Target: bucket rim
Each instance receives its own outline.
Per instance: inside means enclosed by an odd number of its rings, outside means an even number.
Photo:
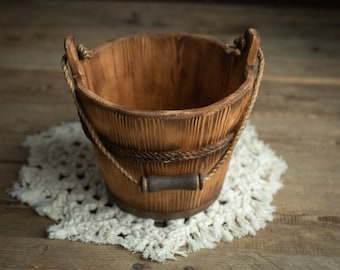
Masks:
[[[109,111],[119,113],[123,115],[146,117],[169,117],[179,118],[196,117],[200,115],[205,115],[212,114],[217,112],[235,103],[241,99],[247,93],[252,90],[252,78],[249,78],[234,92],[230,95],[226,97],[208,105],[200,107],[184,109],[169,109],[147,110],[143,109],[139,110],[137,109],[131,108],[109,101],[94,93],[86,87],[81,83],[78,84],[77,93],[80,93],[88,99],[92,101],[97,105]]]
[[[151,110],[130,108],[113,102],[106,99],[97,94],[86,86],[86,82],[82,80],[76,80],[76,88],[77,94],[80,94],[92,101],[97,105],[102,107],[107,110],[125,115],[133,116],[146,117],[176,118],[182,118],[195,117],[203,115],[213,114],[239,101],[244,95],[253,90],[254,74],[253,69],[253,65],[246,64],[244,67],[244,79],[240,86],[233,92],[229,95],[215,102],[204,106],[184,109],[163,109]],[[218,46],[224,50],[226,54],[231,54],[226,51],[226,44],[220,40],[205,35],[188,33],[186,32],[161,32],[159,33],[139,33],[131,34],[121,37],[113,38],[103,42],[91,49],[92,54],[96,54],[101,50],[115,42],[122,42],[133,38],[145,36],[155,38],[163,38],[171,36],[187,37],[204,40],[214,44]]]

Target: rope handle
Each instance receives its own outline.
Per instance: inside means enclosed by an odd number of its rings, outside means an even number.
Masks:
[[[106,148],[98,136],[96,132],[87,118],[83,109],[77,98],[75,81],[77,82],[82,75],[80,72],[78,72],[72,76],[68,65],[68,58],[66,53],[61,59],[61,65],[64,75],[67,84],[72,96],[75,105],[77,109],[79,115],[82,121],[85,125],[92,139],[95,144],[99,149],[117,168],[121,173],[133,183],[137,184],[140,182],[132,176],[127,170],[125,170]],[[80,59],[83,60],[87,59],[91,57],[91,52],[85,47],[81,44],[77,45],[73,37],[67,37],[65,40],[65,46],[66,52],[72,53],[76,50],[78,57],[72,57],[76,61]]]
[[[239,125],[235,135],[230,146],[222,156],[220,160],[218,162],[204,178],[204,182],[210,180],[215,173],[222,165],[229,155],[231,154],[235,147],[245,127],[253,108],[258,95],[258,93],[261,81],[263,76],[264,66],[265,65],[264,56],[263,52],[261,48],[258,48],[258,51],[257,56],[258,62],[257,73],[254,81],[252,95],[248,105],[247,109],[243,118]]]
[[[73,55],[76,50],[78,61],[88,59],[91,57],[91,51],[89,50],[81,44],[76,44],[72,36],[65,39],[65,46],[66,54],[61,57],[61,65],[65,79],[71,94],[81,120],[85,126],[90,137],[94,143],[106,158],[108,158],[112,163],[127,179],[136,184],[140,184],[142,191],[148,191],[147,187],[147,183],[151,183],[148,178],[144,177],[140,179],[135,178],[124,168],[120,164],[103,143],[87,118],[83,109],[77,98],[76,89],[76,84],[84,75],[83,71],[80,69],[72,76],[69,68],[69,64],[73,72],[75,63],[70,63],[67,54],[67,50],[72,49]],[[243,118],[238,126],[231,143],[215,166],[209,171],[207,175],[203,176],[199,174],[196,176],[201,180],[197,182],[197,186],[192,185],[192,190],[202,189],[203,183],[209,181],[233,151],[245,127],[247,121],[251,113],[257,97],[264,70],[264,54],[260,47],[258,47],[254,57],[258,60],[257,72],[253,84],[253,91]],[[226,52],[234,54],[239,57],[246,44],[245,37],[241,37],[235,40],[233,45],[226,44]],[[172,185],[169,187],[164,187],[160,190],[173,189],[177,189]],[[255,59],[248,59],[247,57],[247,63],[255,62]],[[182,175],[176,177],[183,178],[189,178]],[[150,180],[156,176],[150,176]],[[191,179],[195,179],[193,176]]]

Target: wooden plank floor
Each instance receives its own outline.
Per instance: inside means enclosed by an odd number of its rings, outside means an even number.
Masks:
[[[253,6],[171,3],[128,3],[104,1],[1,1],[0,6],[0,229],[0,269],[243,269],[340,269],[340,30],[340,10]],[[69,241],[47,240],[45,230],[53,221],[39,216],[30,208],[5,194],[18,176],[18,171],[27,158],[27,151],[19,145],[27,135],[38,132],[64,121],[76,120],[77,116],[59,67],[59,60],[63,50],[63,38],[70,33],[90,48],[107,39],[136,32],[184,31],[209,35],[230,42],[250,26],[258,29],[262,36],[262,47],[265,53],[267,63],[262,88],[250,121],[256,125],[260,138],[269,143],[274,150],[288,162],[289,169],[284,178],[284,188],[279,191],[273,202],[277,207],[274,221],[254,237],[242,238],[229,243],[220,243],[214,250],[203,250],[192,254],[187,258],[178,257],[178,261],[170,261],[163,264],[142,260],[140,254],[133,254],[118,246],[102,246]]]

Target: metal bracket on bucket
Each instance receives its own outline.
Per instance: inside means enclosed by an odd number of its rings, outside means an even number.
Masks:
[[[198,189],[202,191],[203,185],[203,178],[201,174],[182,174],[184,175],[172,176],[163,176],[151,175],[147,177],[142,177],[140,181],[141,192],[156,192],[164,190],[190,190],[194,191]]]

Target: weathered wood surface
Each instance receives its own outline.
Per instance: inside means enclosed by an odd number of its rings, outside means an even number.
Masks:
[[[336,10],[260,7],[253,6],[156,3],[132,3],[81,1],[1,1],[0,6],[0,175],[0,269],[340,269],[340,49],[340,12]],[[66,241],[54,241],[46,239],[46,227],[54,223],[47,218],[38,216],[30,207],[21,204],[6,193],[16,179],[20,168],[27,158],[27,151],[19,145],[26,136],[43,130],[60,122],[77,120],[77,116],[59,67],[59,60],[63,50],[63,38],[70,33],[90,48],[109,38],[137,32],[184,31],[214,36],[230,42],[232,38],[243,33],[249,26],[257,28],[261,32],[267,65],[261,91],[251,119],[256,126],[260,137],[271,145],[274,150],[288,162],[289,169],[284,178],[284,188],[278,192],[273,201],[277,208],[274,221],[254,237],[235,240],[231,243],[221,243],[213,250],[203,250],[192,254],[188,257],[160,264],[140,259],[140,254],[133,254],[117,246],[102,246]]]

